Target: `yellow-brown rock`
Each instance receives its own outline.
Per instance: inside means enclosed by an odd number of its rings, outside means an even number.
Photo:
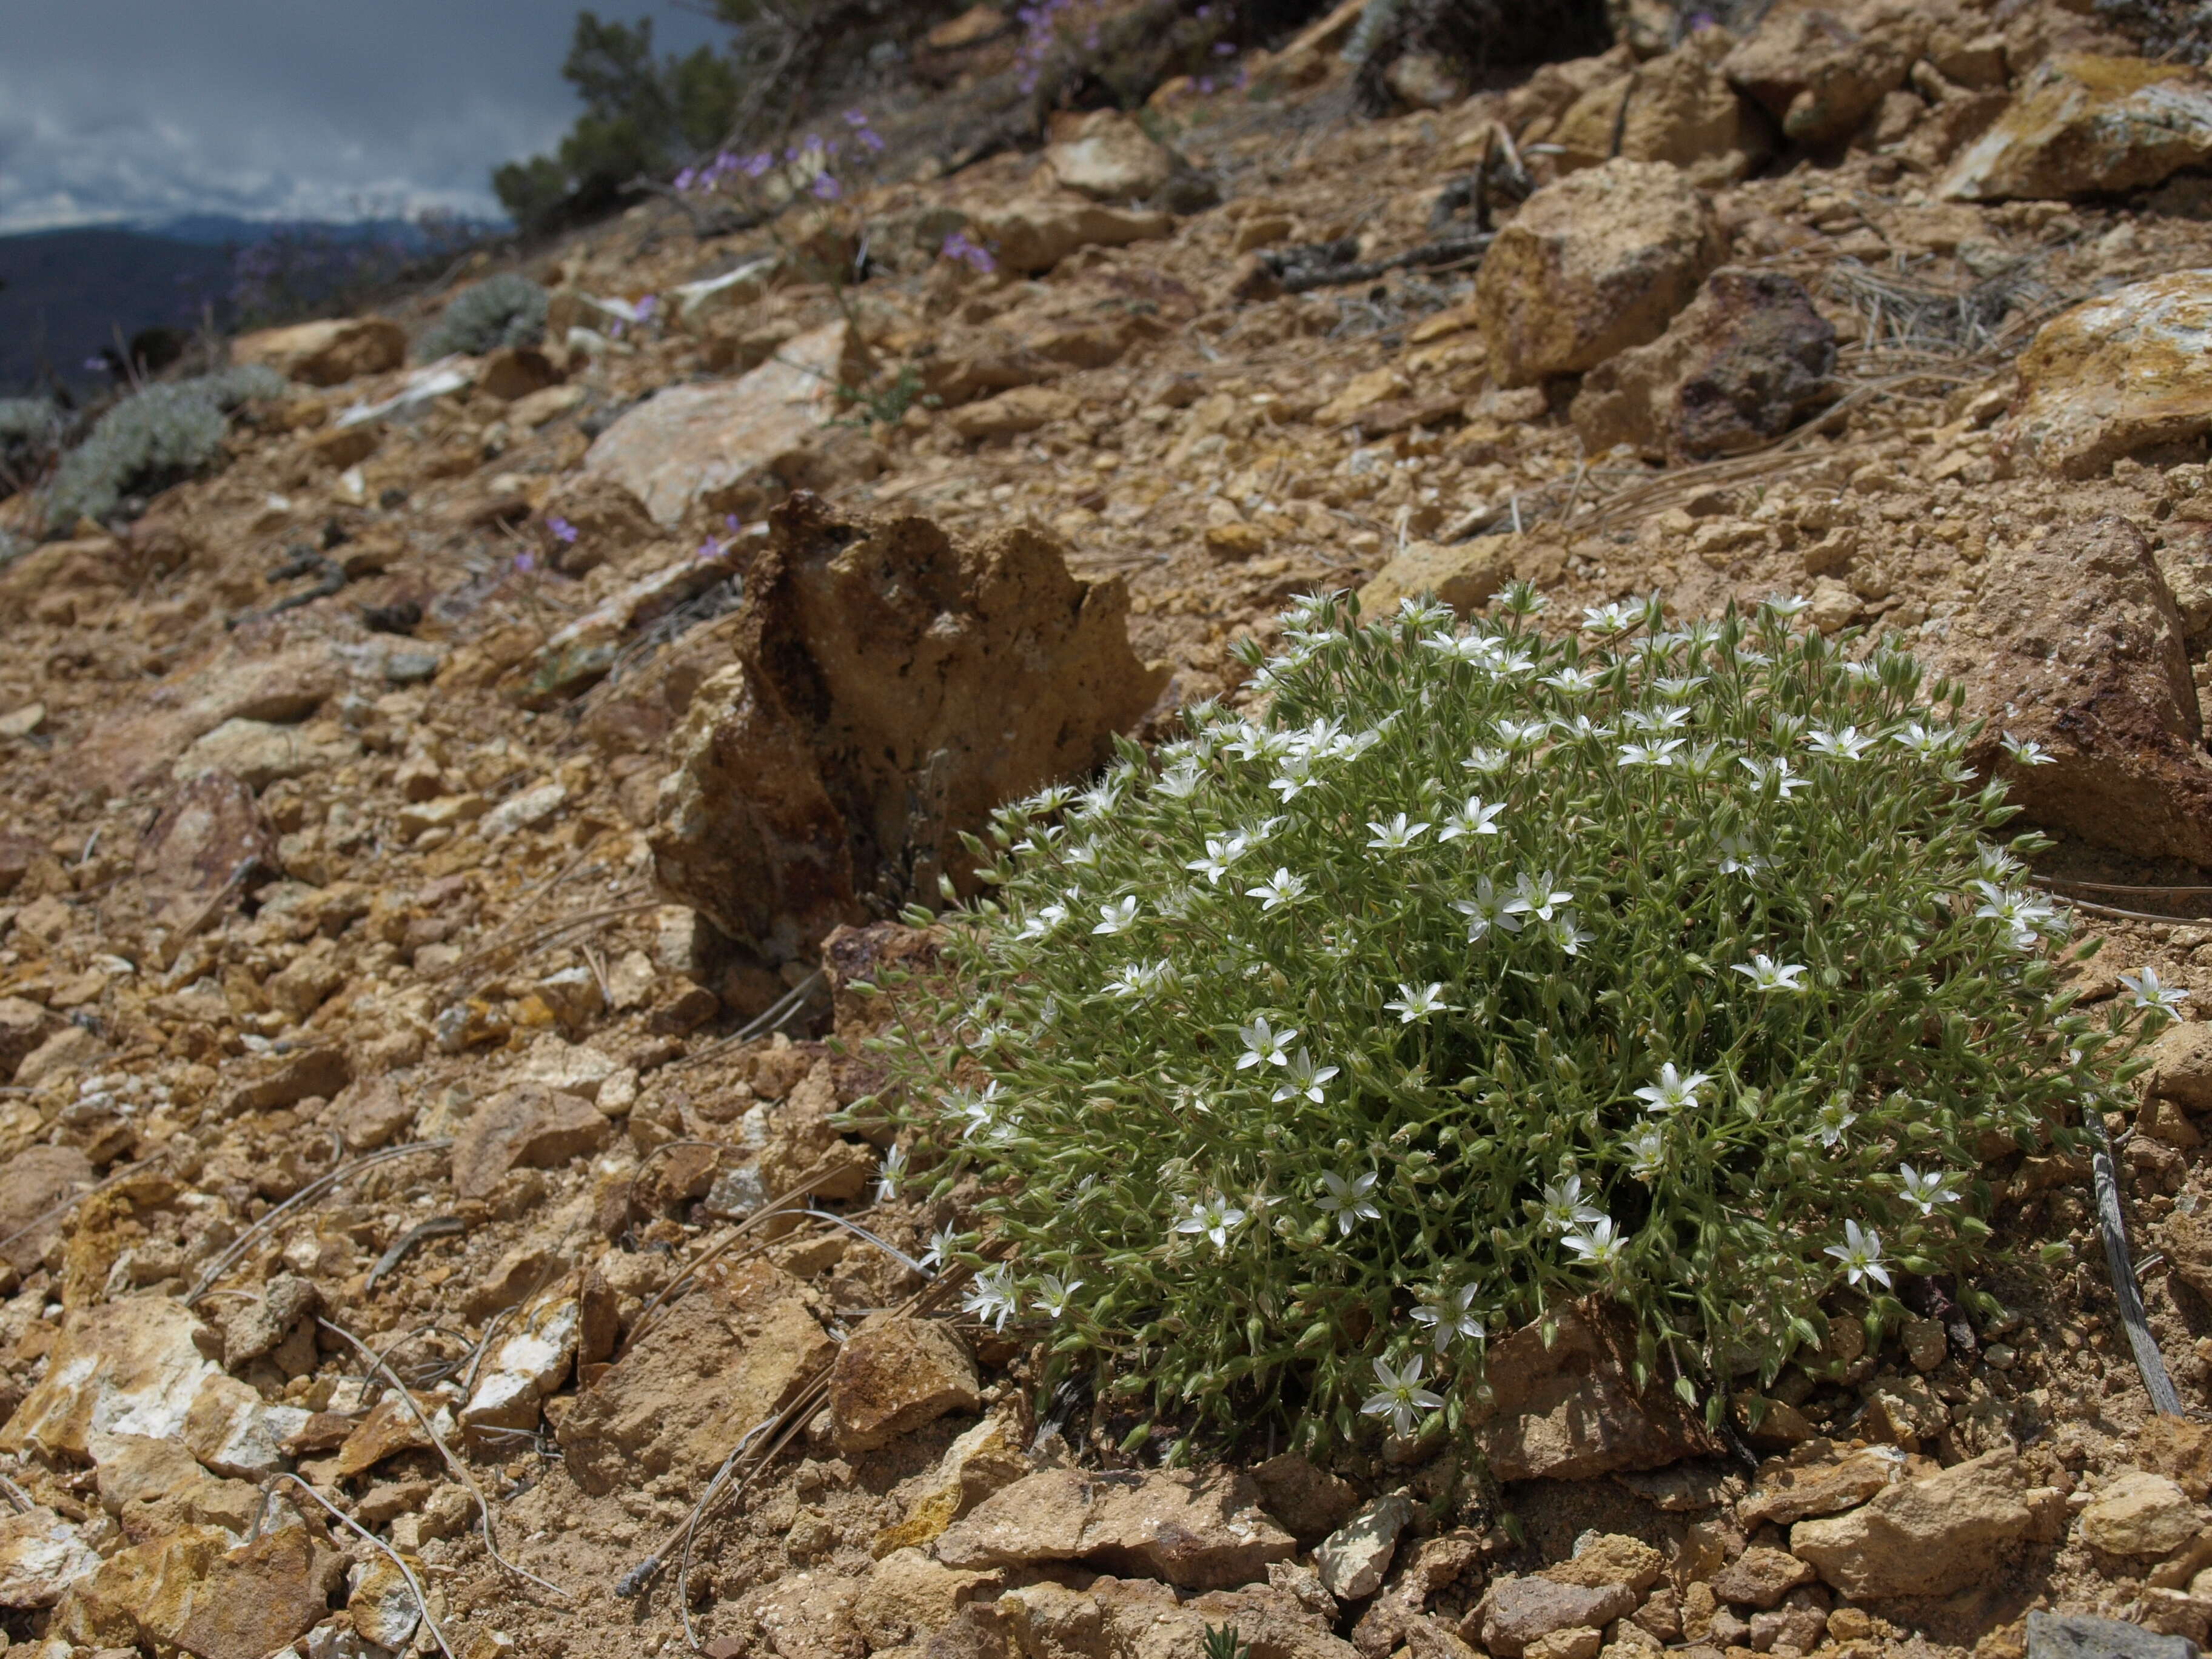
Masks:
[[[2076,306],[2044,325],[2019,360],[2020,390],[2002,430],[2004,441],[2018,459],[2061,477],[2080,478],[2102,474],[2118,459],[2198,438],[2212,427],[2212,270],[2199,269],[2157,276]]]
[[[2182,168],[2199,166],[2212,155],[2212,80],[2186,64],[2137,58],[2066,55],[2035,66],[1996,123],[1958,155],[1939,185],[1937,194],[1955,200],[1983,202],[2122,193],[2157,185]]]

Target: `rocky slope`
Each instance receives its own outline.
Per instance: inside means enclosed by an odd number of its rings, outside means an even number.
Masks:
[[[1890,1346],[1847,1342],[1738,1395],[1723,1437],[1632,1387],[1605,1310],[1497,1344],[1483,1470],[1423,1450],[1318,1467],[1264,1446],[1176,1473],[1108,1405],[1029,1399],[1032,1355],[969,1319],[927,1252],[965,1203],[877,1195],[882,1146],[835,1116],[872,1085],[854,981],[928,962],[928,941],[890,918],[966,873],[957,836],[994,800],[1085,769],[1192,698],[1242,694],[1234,647],[1316,586],[1480,605],[1516,575],[1572,608],[1658,591],[1680,615],[1802,590],[1811,627],[1893,629],[1966,684],[1995,769],[2061,841],[2046,872],[2107,947],[2079,977],[2094,1001],[2136,967],[2212,998],[2212,931],[2163,889],[2212,863],[2212,781],[2199,703],[2212,639],[2212,374],[2200,349],[2212,301],[2212,86],[2059,5],[1778,9],[1741,39],[1627,9],[1623,45],[1468,97],[1417,64],[1394,73],[1401,113],[1353,118],[1339,17],[1221,96],[1164,88],[1152,122],[1070,120],[1054,143],[702,243],[675,208],[647,206],[546,258],[551,343],[409,369],[404,348],[431,308],[236,342],[291,382],[234,429],[226,465],[118,526],[70,526],[0,572],[0,1632],[34,1654],[621,1656],[682,1650],[808,1659],[1189,1655],[1229,1625],[1257,1659],[1633,1659],[1632,1648],[1778,1654],[2178,1652],[2212,1620],[2210,1025],[2167,1033],[2117,1160],[2153,1333],[2186,1414],[2157,1414],[2114,1313],[2084,1164],[1991,1148],[2002,1236],[2070,1247],[2069,1266],[1992,1280],[2009,1314],[1976,1328],[1938,1283]],[[2051,756],[2031,770],[1996,743],[2006,730]]]

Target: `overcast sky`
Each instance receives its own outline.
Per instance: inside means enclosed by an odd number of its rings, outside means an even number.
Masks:
[[[346,218],[433,207],[495,214],[487,174],[497,162],[550,146],[578,111],[573,92],[559,76],[577,6],[552,0],[0,0],[0,233],[86,223],[154,222],[199,212],[253,217]],[[716,27],[664,0],[605,0],[595,8],[604,18],[655,17],[657,49],[684,49],[721,37]]]

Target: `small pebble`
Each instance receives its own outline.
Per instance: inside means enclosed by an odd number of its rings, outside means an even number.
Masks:
[[[2000,1371],[2008,1371],[2015,1363],[2017,1357],[2014,1349],[2002,1343],[1990,1346],[1984,1350],[1984,1358],[1990,1367]]]

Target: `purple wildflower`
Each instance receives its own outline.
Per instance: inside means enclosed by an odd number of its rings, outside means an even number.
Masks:
[[[843,119],[851,126],[856,129],[866,128],[870,123],[870,118],[865,111],[855,108],[843,112]]]
[[[635,302],[633,307],[637,321],[641,324],[649,320],[656,314],[659,304],[657,295],[647,294]]]
[[[1234,56],[1237,49],[1232,42],[1223,40],[1215,42],[1212,49],[1214,55],[1218,57]]]
[[[842,196],[842,188],[834,175],[825,172],[816,176],[810,186],[811,193],[819,199],[825,201],[835,201]]]
[[[749,179],[757,179],[763,176],[774,165],[774,158],[769,152],[762,151],[746,158],[742,169]]]
[[[681,192],[690,192],[698,182],[698,174],[695,169],[687,167],[677,174],[673,182],[675,189]]]
[[[579,539],[580,532],[574,526],[561,516],[555,515],[549,518],[547,521],[548,528],[555,538],[565,544],[573,544]]]
[[[519,574],[528,574],[535,572],[538,563],[537,555],[526,551],[517,555],[514,562],[514,568]]]

